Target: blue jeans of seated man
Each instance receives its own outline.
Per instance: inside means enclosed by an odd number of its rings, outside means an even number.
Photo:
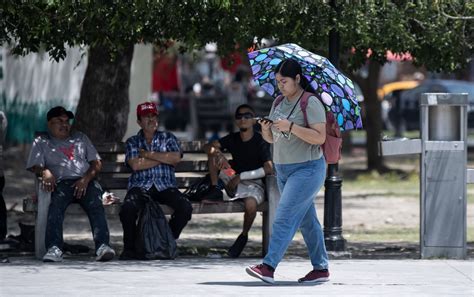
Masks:
[[[310,258],[314,269],[328,269],[328,258],[325,246],[323,232],[320,224],[318,220],[314,203],[314,199],[321,188],[324,182],[326,174],[326,164],[323,156],[319,159],[301,163],[289,164],[275,164],[278,185],[281,195],[280,201],[278,205],[274,222],[272,226],[272,233],[269,244],[268,251],[263,261],[266,264],[276,268],[283,257],[298,228],[300,228],[307,247]]]
[[[64,215],[67,208],[71,203],[76,202],[80,204],[88,216],[92,232],[96,250],[103,244],[109,244],[109,232],[105,214],[101,199],[103,190],[98,182],[94,180],[89,183],[87,188],[86,195],[80,199],[74,198],[74,189],[73,185],[76,180],[64,180],[57,183],[55,191],[51,195],[51,202],[49,207],[46,232],[45,240],[46,248],[48,249],[53,246],[58,246],[62,251],[63,247],[63,227]]]

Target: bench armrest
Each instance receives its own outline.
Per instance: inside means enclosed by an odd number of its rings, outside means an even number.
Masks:
[[[51,193],[42,190],[40,181],[37,177],[35,180],[35,187],[37,198],[37,208],[35,230],[35,254],[37,259],[42,259],[42,258],[46,252],[45,241],[45,237],[47,222],[48,212],[51,199]]]
[[[265,255],[268,247],[269,239],[272,233],[272,227],[276,214],[277,207],[279,203],[280,199],[280,193],[278,188],[276,176],[274,175],[267,175],[265,178],[266,194],[268,201],[268,212],[264,213],[263,222],[263,247],[262,254]]]

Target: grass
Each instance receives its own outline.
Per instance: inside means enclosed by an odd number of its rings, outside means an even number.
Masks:
[[[419,242],[419,227],[415,228],[383,228],[371,230],[357,229],[352,229],[344,230],[344,238],[351,242]]]
[[[402,196],[419,197],[419,176],[417,172],[412,172],[401,175],[395,172],[390,172],[386,174],[380,174],[375,171],[372,172],[360,173],[353,179],[344,179],[343,186],[344,191],[355,192],[362,192],[360,193],[368,192],[396,196]]]
[[[407,172],[396,170],[383,174],[381,174],[375,171],[359,173],[353,177],[344,178],[344,173],[343,176],[343,191],[351,192],[370,193],[377,193],[377,195],[398,196],[418,198],[420,197],[420,178],[418,170],[412,170]],[[467,203],[474,203],[474,184],[467,184]],[[416,163],[412,168],[419,168]],[[403,160],[399,162],[407,162],[407,160]],[[413,160],[408,160],[408,162],[413,162]]]

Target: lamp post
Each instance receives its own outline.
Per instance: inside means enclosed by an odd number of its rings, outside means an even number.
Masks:
[[[344,251],[346,241],[343,237],[342,232],[342,199],[341,195],[342,179],[338,172],[338,163],[334,164],[330,164],[329,163],[325,182],[324,205],[324,234],[326,249],[329,251]],[[329,59],[335,67],[339,67],[339,59],[340,37],[338,32],[334,29],[332,29],[329,34]],[[336,11],[337,9],[335,0],[331,0],[331,5]]]

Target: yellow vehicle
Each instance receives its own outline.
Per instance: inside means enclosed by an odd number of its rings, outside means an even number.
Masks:
[[[379,100],[383,100],[385,96],[395,91],[400,90],[404,90],[411,89],[417,87],[420,83],[422,81],[412,80],[409,80],[405,81],[400,81],[388,83],[384,85],[380,88],[377,91],[378,96]]]
[[[402,91],[412,89],[418,86],[422,82],[418,80],[407,80],[405,81],[399,81],[388,83],[384,85],[377,90],[378,99],[381,101],[381,115],[384,126],[384,128],[390,130],[394,130],[395,128],[389,118],[389,111],[391,110],[395,103],[396,98],[392,94],[393,92],[398,91]]]

